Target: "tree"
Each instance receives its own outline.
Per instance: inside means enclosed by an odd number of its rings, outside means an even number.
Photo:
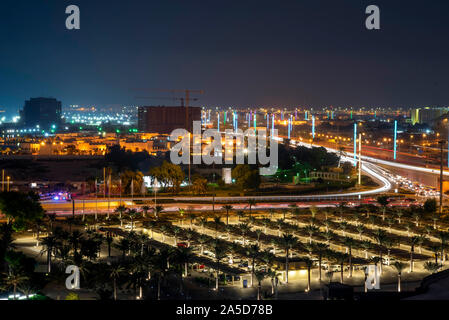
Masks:
[[[429,214],[434,214],[437,210],[437,202],[435,198],[431,198],[433,199],[427,199],[424,204],[423,207],[424,211]]]
[[[178,193],[180,189],[180,186],[184,179],[185,175],[180,166],[171,163],[164,160],[160,167],[154,167],[149,171],[149,175],[158,180],[162,184],[164,189],[169,187],[173,193]]]
[[[125,271],[125,269],[122,265],[118,264],[114,264],[109,267],[109,276],[113,281],[113,294],[114,300],[117,300],[117,281],[122,275]]]
[[[396,261],[393,265],[393,266],[396,270],[398,274],[398,292],[401,292],[401,279],[402,273],[406,266],[406,264],[399,261]]]
[[[233,179],[235,179],[237,185],[242,189],[258,189],[261,182],[260,176],[259,174],[259,170],[257,169],[252,170],[250,166],[246,164],[238,164],[232,171],[231,175]]]
[[[231,205],[225,205],[222,207],[225,211],[226,209],[226,225],[230,224],[229,223],[229,211],[233,209],[233,206]]]
[[[352,248],[354,247],[355,243],[354,239],[353,239],[349,237],[345,237],[343,240],[343,243],[346,247],[348,251],[349,263],[349,277],[352,277],[353,270],[352,259]]]
[[[28,280],[30,278],[23,274],[13,269],[11,272],[5,274],[5,277],[3,281],[4,282],[4,286],[6,289],[12,287],[13,289],[13,299],[16,300],[16,295],[18,285],[19,286]]]
[[[257,271],[256,273],[255,271],[255,276],[258,282],[257,293],[257,300],[261,300],[261,295],[262,281],[267,277],[267,273],[263,271]]]
[[[315,251],[316,251],[318,255],[319,273],[319,280],[321,284],[322,276],[322,259],[325,254],[329,248],[329,245],[328,245],[324,243],[316,243],[315,247]]]
[[[135,194],[139,192],[142,188],[142,184],[144,183],[143,178],[143,173],[139,171],[137,171],[125,170],[125,171],[121,173],[120,177],[123,188],[125,194]]]
[[[309,259],[310,258],[305,258],[304,261],[306,265],[307,269],[308,279],[307,288],[307,292],[310,292],[311,288],[311,268],[312,268],[314,264],[313,260]]]
[[[383,261],[382,257],[383,253],[383,248],[387,239],[387,235],[385,231],[384,230],[379,228],[373,234],[374,237],[379,247],[379,256],[381,260],[380,263],[380,272],[382,275],[382,269]]]
[[[207,193],[207,186],[208,182],[207,179],[206,179],[199,175],[194,175],[192,179],[192,190],[194,194],[203,194]]]
[[[53,251],[57,244],[57,242],[56,237],[52,235],[44,238],[41,243],[44,248],[42,249],[41,253],[47,253],[47,272],[50,273],[51,271],[51,259]]]
[[[251,259],[251,266],[252,268],[251,273],[251,287],[253,287],[255,271],[255,263],[256,259],[260,256],[260,247],[257,245],[252,245],[246,248],[246,252],[247,256]]]
[[[219,278],[220,266],[220,262],[226,255],[227,251],[227,247],[221,244],[220,242],[216,241],[213,246],[213,248],[215,255],[217,267],[216,268],[216,288],[214,289],[218,290],[219,286]]]
[[[435,263],[427,261],[424,265],[424,269],[433,274],[434,273],[438,272],[438,271],[441,267],[442,266],[437,263]]]
[[[298,240],[297,238],[290,234],[283,234],[282,238],[280,239],[280,243],[283,248],[285,251],[285,265],[286,279],[286,283],[288,283],[288,279],[289,261],[289,250],[291,250],[293,246],[297,244]]]
[[[127,211],[127,215],[128,215],[131,221],[131,232],[133,231],[134,225],[134,219],[138,217],[140,213],[135,209],[128,209]]]
[[[410,250],[410,272],[413,272],[413,256],[415,248],[419,241],[419,237],[415,236],[409,238]]]
[[[344,269],[344,264],[348,258],[348,255],[343,253],[337,252],[335,252],[333,256],[334,260],[340,265],[340,281],[343,285],[343,279],[344,279],[343,275]]]
[[[119,214],[119,217],[121,225],[122,227],[122,219],[123,215],[126,211],[127,209],[125,205],[119,205],[119,206],[115,208],[114,212]]]
[[[277,288],[279,280],[279,277],[282,275],[275,270],[271,269],[269,269],[267,274],[271,281],[272,289],[272,294],[275,294],[275,298],[277,299]]]
[[[251,216],[251,212],[253,211],[251,211],[253,206],[256,206],[256,200],[254,199],[248,199],[249,213],[250,218]]]
[[[388,196],[380,196],[377,198],[377,202],[382,206],[382,220],[385,220],[385,215],[386,207],[387,207],[389,203],[389,200]]]
[[[78,252],[77,250],[80,242],[82,238],[82,234],[78,230],[74,230],[69,237],[69,242],[72,246],[73,250],[73,254],[74,260],[76,259]]]
[[[159,219],[159,216],[164,210],[163,206],[157,205],[159,206],[154,207],[153,209],[154,215],[156,219]]]
[[[145,205],[141,207],[143,208],[142,209],[143,217],[146,218],[147,216],[149,210],[150,212],[150,207],[146,205]]]
[[[33,192],[25,193],[12,191],[10,192],[0,192],[0,210],[8,219],[12,221],[12,226],[14,230],[21,231],[25,229],[28,224],[34,224],[38,220],[43,218],[44,214],[44,210],[39,201],[39,196]]]

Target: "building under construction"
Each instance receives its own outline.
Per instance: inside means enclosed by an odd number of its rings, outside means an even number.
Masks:
[[[201,107],[188,107],[187,109],[183,106],[143,106],[138,108],[138,128],[140,132],[150,132],[162,134],[169,134],[174,130],[180,128],[186,129],[190,132],[192,132],[193,125],[193,121],[201,121]]]

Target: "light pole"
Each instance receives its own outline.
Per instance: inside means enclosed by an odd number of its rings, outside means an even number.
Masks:
[[[7,192],[11,191],[10,190],[10,176],[7,176]]]
[[[443,144],[446,142],[442,140],[441,139],[438,143],[440,144],[440,197],[439,210],[440,214],[442,214],[443,200]]]

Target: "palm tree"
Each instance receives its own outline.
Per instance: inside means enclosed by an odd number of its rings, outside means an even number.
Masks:
[[[322,259],[325,254],[329,248],[329,245],[328,245],[324,243],[316,243],[315,248],[315,250],[318,255],[319,273],[319,280],[321,284],[322,278]]]
[[[398,219],[398,223],[401,224],[401,218],[403,215],[403,213],[401,209],[399,208],[397,208],[394,212],[394,213],[397,217]]]
[[[289,261],[289,250],[291,250],[293,246],[297,244],[298,240],[297,238],[290,234],[283,234],[282,239],[281,237],[280,242],[281,246],[285,249],[285,267],[286,283],[288,283],[288,279]]]
[[[179,263],[183,264],[184,270],[184,277],[188,277],[188,266],[189,264],[193,259],[195,255],[192,251],[192,248],[180,247],[176,249],[175,254],[176,259]]]
[[[139,213],[136,209],[129,209],[128,208],[127,213],[131,221],[131,231],[133,231],[134,225],[134,219],[138,217]]]
[[[248,199],[249,213],[250,217],[252,212],[252,207],[254,206],[255,208],[256,204],[256,200],[254,199]]]
[[[241,217],[242,219],[245,215],[244,211],[240,210],[236,212],[236,215],[238,216],[238,220],[240,223],[241,219]]]
[[[347,251],[349,258],[349,276],[351,279],[353,271],[352,260],[352,248],[354,247],[355,243],[354,239],[353,239],[349,237],[345,237],[343,240],[343,244],[346,246],[348,253]]]
[[[192,213],[189,213],[188,217],[189,217],[190,224],[190,228],[194,227],[193,226],[193,223],[196,218],[196,215]]]
[[[204,233],[204,229],[207,225],[207,218],[206,218],[203,217],[199,219],[199,223],[202,229],[201,230],[202,233]]]
[[[349,224],[347,222],[343,221],[344,222],[340,222],[339,227],[340,231],[341,229],[343,233],[343,237],[347,236],[346,235],[346,231],[349,226]]]
[[[251,231],[251,227],[246,223],[240,223],[238,226],[238,228],[242,236],[243,245],[246,245],[246,237],[245,239],[246,234],[250,232]]]
[[[200,245],[201,255],[205,254],[204,253],[204,245],[209,241],[209,237],[203,234],[199,234],[201,235],[197,238],[197,241]]]
[[[172,228],[172,232],[174,237],[174,246],[177,246],[178,240],[178,236],[183,230],[183,229],[177,226],[175,226]]]
[[[260,237],[262,233],[262,230],[260,229],[255,229],[254,233],[255,231],[257,238],[257,245],[260,245]]]
[[[255,271],[255,276],[258,282],[257,293],[257,300],[261,300],[261,295],[262,281],[267,277],[267,273],[263,271],[257,271],[256,273]]]
[[[226,223],[228,226],[229,222],[229,211],[233,209],[233,206],[231,205],[225,205],[221,208],[225,210],[226,210]]]
[[[121,225],[122,227],[122,217],[124,213],[125,213],[127,209],[125,205],[119,205],[119,206],[115,208],[114,212],[119,214],[119,217]]]
[[[307,267],[308,280],[307,287],[307,292],[310,292],[311,288],[311,270],[314,264],[313,260],[309,259],[310,258],[305,258],[304,261]]]
[[[360,247],[364,249],[365,255],[365,259],[368,259],[368,250],[370,250],[371,249],[373,244],[368,240],[364,240],[360,242]]]
[[[399,261],[396,261],[393,265],[393,266],[396,270],[398,274],[398,292],[401,292],[401,281],[402,271],[406,268],[406,264]]]
[[[149,271],[149,267],[148,262],[144,257],[141,257],[137,256],[133,261],[131,265],[131,269],[130,270],[132,274],[132,277],[135,282],[139,287],[139,299],[143,299],[143,285],[147,277]]]
[[[146,218],[149,210],[151,209],[149,206],[145,205],[143,206],[142,207],[143,217]]]
[[[113,237],[112,237],[110,232],[108,232],[106,236],[106,241],[108,245],[108,257],[111,257],[111,245],[113,242]]]
[[[278,219],[277,218],[276,223],[278,227],[278,237],[281,237],[281,232],[282,228],[284,225],[284,219]]]
[[[44,238],[43,239],[41,243],[44,248],[42,249],[41,253],[47,253],[47,272],[50,273],[51,271],[51,258],[54,250],[57,244],[57,240],[55,236],[52,235]]]
[[[418,211],[416,211],[412,213],[412,217],[415,221],[415,226],[418,227],[419,227],[419,222],[421,218],[421,213]]]
[[[343,253],[337,252],[336,251],[333,255],[334,260],[340,265],[340,281],[343,285],[344,278],[343,276],[344,274],[344,264],[348,258],[348,255]]]
[[[434,214],[432,215],[433,225],[433,229],[436,230],[437,228],[437,223],[439,219],[439,218],[438,214]]]
[[[227,251],[227,247],[223,245],[218,242],[216,242],[213,247],[214,249],[215,256],[217,265],[216,270],[216,288],[215,288],[218,292],[219,284],[219,276],[220,266],[220,262],[226,255]]]
[[[155,206],[153,209],[153,212],[156,219],[159,219],[159,216],[164,210],[163,206],[157,205],[159,206]]]
[[[434,273],[438,272],[438,271],[441,267],[442,266],[437,263],[435,263],[427,261],[424,265],[425,270],[426,270],[433,274]]]
[[[77,230],[74,230],[69,237],[69,242],[72,246],[74,252],[73,255],[74,259],[76,259],[77,253],[77,249],[82,237],[82,233]]]
[[[385,242],[387,238],[387,234],[384,230],[380,228],[373,232],[373,235],[379,247],[379,255],[381,260],[380,263],[380,272],[382,275],[382,270],[383,260],[382,258],[383,248],[385,244]]]
[[[213,218],[215,226],[215,231],[216,235],[214,236],[218,237],[218,228],[221,222],[221,218],[220,216],[216,216]]]
[[[264,227],[264,233],[267,233],[267,227],[270,225],[271,221],[270,219],[264,218],[261,221],[261,222]]]
[[[409,238],[410,248],[410,270],[408,271],[413,272],[413,256],[415,247],[418,243],[419,241],[419,237],[415,236]]]
[[[251,287],[253,287],[255,271],[255,263],[256,259],[260,256],[260,247],[257,245],[251,245],[246,248],[246,252],[247,256],[251,259],[251,268],[252,266],[251,275]]]
[[[23,274],[14,269],[8,273],[4,273],[5,277],[3,280],[5,288],[8,288],[13,287],[13,299],[16,300],[16,294],[18,285],[19,286],[28,280],[29,278]]]
[[[114,300],[117,300],[117,279],[119,279],[121,275],[125,272],[125,268],[122,265],[118,264],[114,264],[110,266],[109,271],[109,276],[113,281],[113,294]]]
[[[170,256],[170,252],[167,250],[162,249],[156,254],[151,257],[151,266],[153,270],[153,273],[157,275],[157,300],[160,300],[161,296],[161,283],[167,272],[167,268],[169,256]]]
[[[312,238],[314,234],[318,231],[319,231],[319,228],[315,226],[311,225],[306,225],[308,226],[304,227],[304,231],[308,233],[309,235],[309,242],[311,245],[312,241]]]
[[[386,208],[387,207],[389,203],[389,199],[388,196],[380,196],[377,198],[377,202],[381,205],[382,209],[382,219],[384,222],[385,218],[385,214]]]
[[[445,261],[445,251],[446,243],[449,239],[449,232],[439,231],[437,234],[437,236],[441,242],[441,263],[444,263]]]
[[[331,227],[332,223],[333,222],[329,219],[325,219],[323,222],[324,227],[325,225],[326,231],[327,232],[329,232],[329,227]]]
[[[357,231],[359,235],[359,240],[362,241],[362,235],[365,231],[365,229],[364,225],[360,223],[361,224],[357,224],[356,227]]]

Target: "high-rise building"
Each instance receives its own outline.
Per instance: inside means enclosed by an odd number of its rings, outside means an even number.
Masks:
[[[60,126],[61,122],[61,112],[62,106],[61,102],[53,98],[44,98],[32,98],[29,100],[25,101],[25,105],[21,113],[23,126],[30,128],[35,127],[39,124],[39,128],[43,130],[56,129]]]
[[[201,107],[188,107],[188,110],[186,114],[186,107],[154,106],[143,106],[138,108],[138,128],[140,132],[151,132],[163,134],[170,134],[174,129],[183,128],[192,133],[193,121],[201,121]]]

